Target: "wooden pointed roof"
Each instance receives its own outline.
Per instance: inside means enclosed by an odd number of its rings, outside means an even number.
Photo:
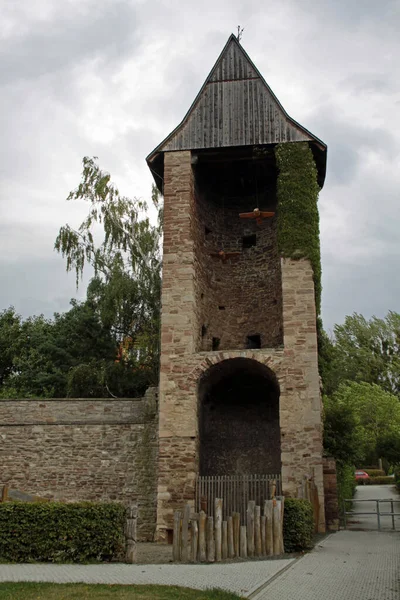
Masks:
[[[312,145],[319,173],[320,185],[324,181],[326,165],[326,145],[319,139],[289,116],[241,45],[236,37],[232,33],[214,66],[189,110],[182,121],[149,155],[146,159],[157,181],[162,177],[160,155],[169,151],[210,149],[307,141]]]

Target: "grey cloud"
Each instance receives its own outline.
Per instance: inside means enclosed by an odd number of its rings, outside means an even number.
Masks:
[[[87,208],[64,202],[69,191],[79,183],[82,156],[97,155],[101,166],[109,171],[123,194],[150,196],[151,176],[144,161],[147,154],[181,121],[230,34],[239,22],[245,29],[242,43],[291,115],[328,143],[328,176],[320,201],[323,263],[323,315],[328,328],[354,311],[383,315],[390,308],[400,310],[396,274],[399,257],[397,229],[400,217],[396,210],[399,184],[396,167],[400,152],[398,122],[390,111],[398,99],[398,75],[396,58],[399,45],[395,32],[397,2],[362,2],[356,0],[288,2],[274,2],[268,8],[256,1],[205,0],[201,7],[177,0],[80,2],[61,4],[48,0],[52,10],[48,22],[35,19],[20,1],[15,33],[1,49],[0,144],[0,245],[0,307],[14,303],[24,315],[68,309],[70,296],[75,296],[74,275],[66,275],[64,261],[52,251],[55,234],[63,223],[79,224]],[[371,155],[377,159],[368,170],[365,163]]]
[[[392,275],[398,271],[399,255],[389,256],[383,261],[372,256],[362,264],[339,266],[334,263],[324,263],[323,276],[322,314],[325,328],[329,331],[333,329],[334,324],[343,322],[345,316],[356,312],[363,314],[367,318],[374,316],[381,317],[385,316],[389,309],[400,312],[398,301],[400,294],[400,279]]]
[[[62,268],[62,258],[50,254],[49,258],[38,261],[32,260],[26,260],[22,262],[0,262],[0,309],[13,305],[18,313],[24,316],[43,314],[47,317],[51,317],[54,312],[62,312],[69,309],[70,298],[75,297],[83,300],[85,296],[85,288],[88,282],[86,276],[77,294],[75,283],[75,278],[73,273],[66,275]]]
[[[317,134],[328,146],[328,167],[326,185],[338,184],[343,185],[349,184],[355,176],[363,161],[367,151],[373,151],[379,153],[387,160],[392,159],[400,149],[399,143],[394,134],[388,128],[371,126],[367,121],[364,125],[360,125],[338,114],[341,109],[331,103],[321,109],[309,119],[309,129]]]
[[[400,13],[398,0],[382,0],[378,2],[375,0],[364,0],[361,2],[358,0],[336,0],[332,2],[323,2],[316,0],[306,0],[303,5],[306,9],[312,6],[313,10],[322,18],[328,22],[332,19],[336,20],[343,27],[353,30],[367,23],[373,23],[375,29],[394,30],[399,21]]]
[[[67,68],[71,69],[84,60],[107,57],[107,61],[115,60],[127,51],[139,50],[140,41],[136,28],[136,11],[134,7],[126,2],[117,1],[102,11],[91,11],[85,16],[80,18],[74,13],[69,14],[61,21],[56,21],[35,26],[29,33],[3,45],[3,49],[0,53],[0,81],[4,84],[17,80],[37,78],[55,71]]]

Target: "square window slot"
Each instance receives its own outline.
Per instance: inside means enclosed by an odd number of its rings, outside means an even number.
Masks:
[[[254,235],[247,235],[242,237],[242,245],[243,249],[254,247],[256,246],[256,234],[252,234]]]
[[[251,335],[247,336],[247,341],[246,348],[249,349],[260,349],[261,347],[261,336],[258,334],[254,335]]]
[[[217,351],[219,348],[220,342],[220,338],[214,337],[212,339],[212,349],[213,351]]]

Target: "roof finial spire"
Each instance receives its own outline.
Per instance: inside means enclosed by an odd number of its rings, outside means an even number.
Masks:
[[[238,33],[237,34],[237,39],[239,43],[240,41],[241,40],[244,29],[243,27],[242,29],[240,25],[238,25],[237,28]]]

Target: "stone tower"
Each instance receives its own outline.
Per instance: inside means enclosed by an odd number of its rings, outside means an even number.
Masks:
[[[157,527],[157,539],[166,540],[173,525],[173,510],[194,499],[196,478],[200,475],[256,474],[281,473],[284,494],[295,495],[305,473],[314,476],[323,509],[322,434],[316,324],[320,277],[317,196],[325,177],[326,145],[294,120],[290,118],[233,34],[181,124],[148,156],[147,162],[164,197],[164,248],[162,298]],[[324,528],[323,510],[318,528]]]

